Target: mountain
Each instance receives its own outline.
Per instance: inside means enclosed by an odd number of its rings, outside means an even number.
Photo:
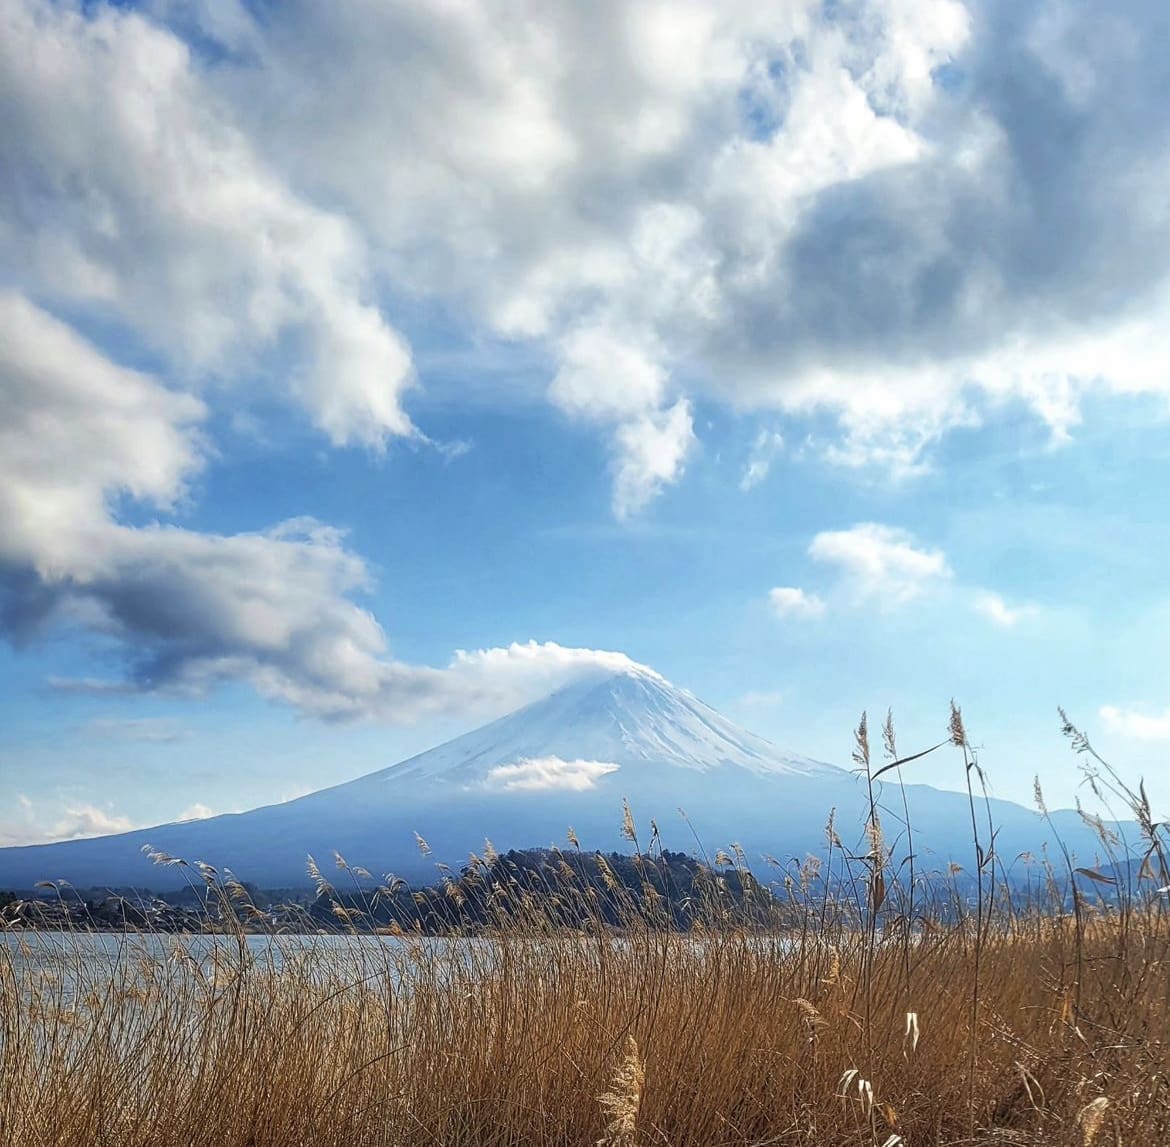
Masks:
[[[414,881],[433,881],[435,860],[457,867],[489,837],[498,850],[564,844],[572,826],[583,848],[628,852],[634,846],[622,836],[622,799],[630,800],[643,848],[650,842],[649,818],[655,817],[664,846],[683,851],[714,851],[738,841],[755,866],[768,854],[784,862],[823,849],[827,816],[835,808],[838,834],[849,848],[860,840],[865,807],[864,788],[850,771],[788,753],[733,724],[704,703],[645,668],[580,681],[518,711],[406,761],[280,805],[98,838],[0,850],[0,887],[26,888],[41,879],[65,879],[78,886],[135,886],[164,891],[180,886],[184,876],[174,867],[152,867],[141,851],[145,844],[185,859],[205,861],[265,888],[307,885],[306,855],[330,861],[334,851],[375,873],[393,872]],[[970,814],[966,796],[921,785],[907,785],[916,850],[932,866],[943,867],[950,858],[969,863]],[[1007,861],[1024,850],[1039,851],[1050,832],[1036,814],[1011,802],[992,801],[999,853]],[[1092,864],[1095,843],[1075,812],[1053,814],[1065,842]],[[902,795],[886,787],[886,834],[896,838]],[[432,855],[424,857],[416,845],[416,831],[429,843]]]

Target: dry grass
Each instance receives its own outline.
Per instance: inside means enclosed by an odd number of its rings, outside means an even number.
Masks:
[[[1162,1144],[1170,1141],[1168,962],[1170,929],[1153,914],[1132,922],[1124,950],[1116,926],[1102,922],[1080,941],[1065,926],[1038,927],[1032,935],[992,935],[982,953],[984,981],[978,1032],[970,1031],[971,941],[955,929],[933,931],[911,945],[914,1025],[907,1024],[901,947],[891,944],[868,957],[861,937],[838,936],[836,956],[819,941],[794,946],[784,937],[718,933],[699,938],[646,930],[622,937],[417,941],[340,937],[317,957],[291,946],[283,969],[243,959],[232,941],[216,940],[213,962],[160,956],[157,940],[129,939],[116,962],[79,972],[23,974],[30,962],[8,960],[4,974],[2,1134],[13,1145],[180,1144],[232,1145],[474,1143],[883,1143],[896,1134],[911,1144],[977,1142]],[[868,1031],[861,1002],[867,989],[874,1003]],[[972,1041],[977,1075],[967,1076]]]
[[[119,937],[107,958],[84,962],[69,938],[10,934],[0,956],[0,1141],[21,1147],[268,1147],[421,1144],[909,1144],[1162,1145],[1170,1142],[1170,924],[1156,895],[1074,902],[1075,912],[1060,913],[1053,902],[1010,903],[996,892],[994,863],[976,900],[940,900],[920,886],[913,912],[880,853],[858,862],[858,897],[848,910],[813,865],[787,886],[783,929],[697,927],[679,934],[632,910],[625,927],[548,931],[527,890],[510,923],[483,936],[445,939],[359,935],[298,939]],[[549,896],[589,898],[569,877]]]

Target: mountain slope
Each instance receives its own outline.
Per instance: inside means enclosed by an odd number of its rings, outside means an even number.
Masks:
[[[667,847],[689,851],[741,843],[755,864],[766,854],[785,860],[820,850],[830,809],[837,809],[838,834],[850,847],[857,841],[865,806],[857,778],[842,769],[781,751],[647,669],[581,681],[527,707],[409,760],[287,803],[199,821],[166,825],[111,837],[0,850],[0,887],[27,887],[39,879],[66,879],[77,885],[133,885],[165,890],[183,882],[174,868],[152,868],[140,852],[145,843],[177,856],[229,867],[240,877],[268,887],[304,885],[306,854],[328,859],[334,850],[377,873],[392,871],[413,880],[434,879],[433,858],[458,866],[489,837],[498,849],[564,843],[571,825],[585,848],[628,851],[633,845],[621,835],[623,797],[631,802],[645,846],[652,815]],[[934,853],[940,868],[951,856],[963,860],[970,816],[965,796],[922,786],[908,787],[918,852]],[[1009,802],[993,802],[1001,856],[1040,848],[1045,835],[1037,815]],[[1082,855],[1092,857],[1092,844],[1075,814],[1060,814],[1062,833]],[[431,844],[433,859],[424,858],[414,844],[417,831]]]
[[[731,767],[763,775],[808,775],[841,773],[835,767],[781,752],[769,742],[743,730],[692,695],[673,686],[649,670],[633,669],[599,679],[574,684],[499,720],[409,760],[353,782],[348,791],[381,777],[389,782],[424,777],[455,785],[479,784],[488,781],[491,769],[526,759],[552,758],[617,763],[628,775],[663,775],[663,766],[703,772]]]

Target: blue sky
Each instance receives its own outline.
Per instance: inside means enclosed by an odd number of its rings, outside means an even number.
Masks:
[[[641,661],[789,750],[845,764],[859,711],[893,709],[905,750],[935,742],[958,699],[999,795],[1027,802],[1039,774],[1051,804],[1072,804],[1079,779],[1055,713],[1063,704],[1128,778],[1144,774],[1157,804],[1170,812],[1170,784],[1159,772],[1170,737],[1169,396],[1166,67],[1155,47],[1169,17],[1157,4],[961,4],[947,0],[874,0],[866,4],[498,6],[151,3],[139,8],[16,0],[0,17],[0,408],[0,837],[9,844],[81,835],[274,802],[384,766],[601,667]],[[963,778],[924,763],[922,779],[958,788]]]

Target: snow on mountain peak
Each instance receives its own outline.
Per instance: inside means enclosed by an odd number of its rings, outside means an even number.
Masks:
[[[836,768],[784,753],[767,741],[736,726],[700,700],[646,667],[633,666],[599,677],[593,674],[490,724],[375,775],[392,781],[426,778],[451,781],[465,787],[525,789],[556,788],[580,791],[620,768],[624,776],[668,766],[700,771],[733,766],[759,773],[812,775]]]
[[[538,702],[400,764],[275,806],[107,837],[0,851],[0,884],[21,888],[48,876],[79,884],[178,886],[180,874],[156,869],[144,875],[141,848],[146,842],[172,855],[230,866],[265,888],[303,885],[305,857],[335,850],[368,866],[418,879],[434,878],[430,863],[416,853],[415,834],[420,832],[443,859],[456,863],[489,837],[498,848],[529,848],[564,839],[568,825],[586,848],[629,849],[623,801],[640,817],[655,816],[653,835],[666,848],[739,841],[750,857],[819,855],[830,810],[839,810],[835,831],[859,840],[868,806],[864,787],[848,771],[788,754],[723,717],[699,699],[648,669],[632,666],[579,680]],[[905,792],[912,809],[916,853],[970,862],[962,846],[968,809],[966,795],[911,784]],[[1040,850],[1044,829],[1033,811],[993,800],[999,847],[1006,854]],[[1099,843],[1074,813],[1056,813],[1064,845],[1092,859]]]

